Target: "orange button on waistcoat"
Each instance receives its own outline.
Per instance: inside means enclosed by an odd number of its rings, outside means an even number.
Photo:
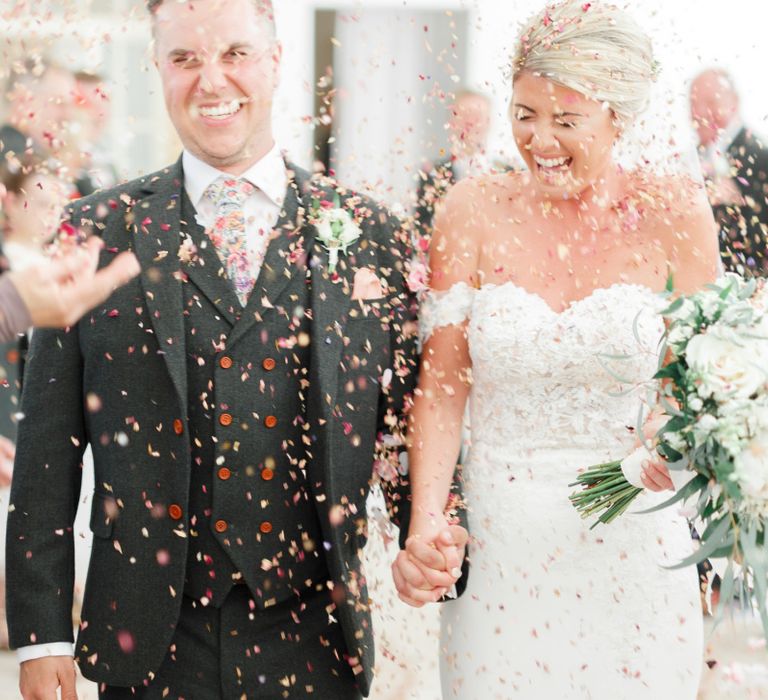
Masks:
[[[233,365],[233,361],[230,357],[226,356],[225,356],[220,359],[219,365],[224,369],[230,369]]]
[[[261,472],[261,478],[265,481],[270,481],[274,479],[275,473],[272,469],[264,468]]]
[[[226,521],[222,520],[217,520],[214,525],[215,529],[218,533],[223,533],[227,531],[228,527],[228,525]]]
[[[175,504],[171,504],[168,509],[168,513],[170,518],[177,521],[181,519],[183,515],[182,509],[179,505]]]
[[[222,426],[229,426],[233,423],[233,418],[229,413],[224,413],[220,415],[219,421]]]
[[[183,422],[179,419],[173,420],[173,429],[176,435],[182,435],[184,431],[184,427]]]
[[[262,365],[263,369],[267,371],[271,371],[275,369],[276,365],[276,361],[272,358],[267,358],[263,360]]]
[[[260,524],[260,529],[261,533],[266,534],[268,534],[272,532],[273,528],[272,524],[267,521],[265,521]]]
[[[219,469],[218,474],[219,479],[223,480],[224,481],[229,480],[231,476],[231,470],[225,467],[223,467]]]
[[[269,429],[275,428],[279,420],[274,416],[270,415],[265,418],[264,422],[265,426]]]

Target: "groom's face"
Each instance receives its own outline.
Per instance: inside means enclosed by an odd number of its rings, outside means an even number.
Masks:
[[[271,115],[273,96],[278,83],[281,47],[272,34],[270,20],[261,16],[253,0],[199,0],[183,3],[168,0],[161,5],[154,14],[155,60],[162,80],[164,96],[168,112],[185,148],[202,160],[219,169],[239,175],[267,152],[272,145]]]

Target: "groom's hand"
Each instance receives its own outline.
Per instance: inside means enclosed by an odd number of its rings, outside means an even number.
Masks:
[[[445,595],[461,575],[461,567],[468,538],[467,530],[460,526],[448,526],[430,541],[417,535],[408,538],[405,550],[400,551],[392,567],[393,576],[400,599],[413,607],[420,607],[429,602],[435,602]]]
[[[61,687],[61,700],[77,700],[76,683],[76,672],[73,658],[68,656],[49,656],[23,662],[20,667],[20,689],[23,700],[57,700],[57,689]]]

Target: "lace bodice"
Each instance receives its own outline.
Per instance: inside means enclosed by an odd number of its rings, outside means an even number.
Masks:
[[[622,283],[598,289],[561,312],[554,311],[541,297],[514,284],[484,285],[476,290],[461,282],[446,292],[429,294],[422,310],[422,337],[430,335],[437,328],[466,321],[473,379],[470,402],[473,444],[509,451],[515,445],[545,449],[571,447],[604,450],[612,458],[624,456],[634,440],[631,430],[637,425],[639,410],[652,386],[648,382],[656,371],[663,324],[659,312],[664,301],[646,286]]]

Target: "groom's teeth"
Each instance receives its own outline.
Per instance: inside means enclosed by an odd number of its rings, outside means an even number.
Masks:
[[[230,116],[238,111],[241,107],[241,103],[239,99],[235,99],[227,103],[221,103],[218,105],[211,107],[199,107],[199,113],[205,117],[225,117]]]
[[[566,165],[569,160],[569,157],[564,157],[552,159],[545,159],[534,155],[534,160],[539,166],[544,167],[550,168],[559,167]]]

